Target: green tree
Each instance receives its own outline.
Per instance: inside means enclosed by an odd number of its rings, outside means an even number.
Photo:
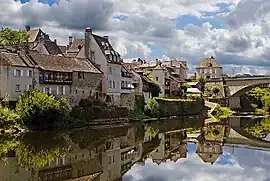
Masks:
[[[64,124],[68,119],[67,115],[68,116],[70,109],[67,100],[63,98],[56,100],[55,97],[41,92],[36,91],[32,91],[29,93],[24,93],[20,96],[18,101],[16,105],[16,111],[25,125],[29,125],[47,128],[53,125],[59,125]]]
[[[199,77],[198,80],[198,81],[201,85],[202,86],[202,90],[201,90],[204,94],[206,81],[203,77]]]
[[[15,111],[8,109],[10,108],[5,107],[0,104],[0,129],[9,129],[13,128],[18,127],[20,126],[19,115],[14,112]]]
[[[26,31],[22,30],[13,30],[9,28],[2,28],[0,31],[0,45],[19,45],[26,44],[28,42],[28,38],[29,36]]]
[[[220,92],[220,88],[217,86],[213,86],[212,88],[212,92],[216,95]]]

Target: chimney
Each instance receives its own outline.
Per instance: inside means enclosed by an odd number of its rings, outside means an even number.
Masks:
[[[88,26],[85,30],[85,41],[84,45],[85,51],[85,57],[88,59],[90,59],[90,50],[91,52],[90,47],[91,49],[90,45],[92,32],[92,29],[89,27]]]
[[[45,34],[44,37],[45,40],[48,40],[49,39],[49,35],[47,34]]]
[[[214,59],[213,55],[212,57],[211,55],[211,59]]]
[[[159,60],[157,58],[156,60],[156,65],[160,64],[159,63]]]
[[[73,37],[71,36],[69,36],[69,43],[68,45],[70,48],[73,42]]]
[[[170,66],[173,67],[173,60],[170,60]]]
[[[109,41],[109,36],[104,36],[102,37]]]
[[[31,27],[28,25],[26,25],[25,28],[27,32],[30,31]]]
[[[198,79],[197,78],[197,73],[195,71],[194,76],[194,80]]]
[[[57,39],[54,39],[54,43],[57,44]]]

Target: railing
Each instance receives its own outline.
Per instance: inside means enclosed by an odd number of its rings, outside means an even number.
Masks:
[[[132,78],[133,74],[128,72],[122,72],[122,77],[127,77]]]
[[[72,80],[70,79],[64,79],[66,80],[62,79],[45,79],[41,77],[40,79],[39,77],[39,83],[44,84],[72,84]]]

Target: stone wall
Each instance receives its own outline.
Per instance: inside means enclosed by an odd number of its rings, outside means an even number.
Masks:
[[[223,82],[221,81],[210,81],[212,82],[207,82],[205,85],[205,93],[207,93],[207,87],[211,87],[215,86],[219,87],[220,90],[217,96],[218,97],[225,97],[224,89]]]
[[[78,77],[78,72],[74,72],[73,75],[73,82],[71,87],[71,91],[70,98],[71,105],[77,105],[81,99],[86,99],[90,97],[91,96],[96,97],[100,99],[102,96],[101,87],[100,85],[102,81],[102,74],[86,73],[83,74],[85,75],[81,78]]]
[[[120,99],[120,105],[121,107],[125,107],[131,110],[133,110],[135,102],[135,93],[132,93],[128,94],[121,94]]]
[[[190,101],[185,101],[187,100],[181,101],[178,100],[174,101],[169,101],[162,99],[156,99],[156,100],[159,104],[162,110],[164,110],[165,114],[165,116],[176,116],[191,115],[202,114],[205,110],[204,101],[203,99],[199,99]]]

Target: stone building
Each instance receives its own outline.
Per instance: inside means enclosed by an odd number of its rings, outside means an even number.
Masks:
[[[53,42],[50,38],[49,35],[44,32],[40,29],[31,29],[30,26],[26,26],[26,30],[28,35],[29,35],[28,42],[29,49],[32,50],[36,51],[39,53],[46,54],[59,55],[63,55],[63,52],[65,52],[65,50],[61,50],[60,47],[63,49],[63,46],[59,46],[58,47],[56,38]]]
[[[85,28],[85,39],[74,39],[71,37],[69,37],[69,43],[67,52],[67,56],[71,57],[84,58],[86,57],[99,67],[102,72],[103,72],[102,89],[103,94],[106,101],[107,102],[114,105],[120,105],[121,89],[121,80],[122,60],[118,52],[116,52],[110,44],[108,36],[103,37],[93,34],[91,28]]]
[[[208,142],[206,141],[202,143],[197,143],[196,146],[196,152],[201,159],[206,163],[211,163],[211,164],[215,163],[218,158],[219,158],[222,153],[222,148],[221,143],[217,142]]]
[[[212,58],[206,58],[201,61],[199,65],[196,69],[197,73],[197,75],[202,77],[206,79],[217,79],[221,78],[222,74],[223,74],[223,70],[219,63],[218,62],[214,57],[210,57]]]
[[[140,60],[129,63],[128,62],[129,66],[133,67],[136,72],[140,72],[141,73],[145,76],[151,79],[158,84],[159,84],[161,91],[160,96],[165,97],[176,97],[181,95],[181,86],[185,81],[187,77],[187,68],[186,61],[170,60],[172,61],[160,61],[157,59],[153,61],[148,62]]]
[[[34,75],[35,68],[34,63],[26,56],[22,54],[18,53],[10,53],[5,51],[1,52],[0,53],[0,99],[6,98],[4,97],[8,95],[8,99],[13,102],[13,101],[17,101],[22,92],[27,91],[34,87],[33,86],[35,78],[35,73]]]
[[[102,73],[99,69],[86,58],[75,58],[53,55],[49,55],[34,53],[32,53],[29,55],[33,61],[34,60],[38,67],[38,72],[39,76],[37,89],[38,89],[46,93],[52,94],[58,97],[65,97],[69,98],[72,105],[76,105],[81,99],[85,99],[91,97],[100,98],[102,93],[101,89]]]

